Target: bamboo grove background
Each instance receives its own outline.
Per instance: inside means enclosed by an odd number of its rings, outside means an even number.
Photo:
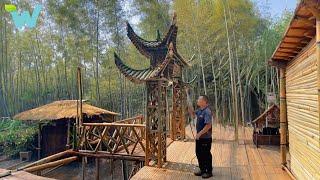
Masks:
[[[174,11],[178,14],[178,50],[187,60],[193,58],[191,62],[192,66],[184,74],[185,81],[189,81],[197,76],[196,81],[192,84],[194,95],[205,94],[209,96],[212,107],[218,119],[224,123],[232,123],[237,119],[241,122],[250,121],[266,108],[266,93],[271,92],[278,94],[278,72],[266,63],[279,41],[291,16],[292,12],[287,11],[280,17],[271,17],[268,10],[268,4],[262,1],[258,8],[257,4],[249,0],[239,0],[235,1],[223,0],[152,0],[148,1],[140,0],[112,0],[104,1],[84,0],[10,1],[6,0],[0,2],[0,117],[10,117],[19,112],[60,99],[77,99],[76,76],[76,68],[80,65],[83,70],[84,99],[95,105],[117,112],[121,112],[123,118],[137,114],[144,113],[145,93],[144,85],[137,85],[128,81],[119,73],[114,64],[113,54],[115,50],[129,66],[141,69],[148,66],[148,60],[140,55],[126,36],[125,21],[128,20],[139,34],[146,39],[153,40],[157,38],[157,30],[164,36],[171,21],[171,16]],[[31,11],[36,3],[41,3],[44,7],[36,28],[23,31],[17,31],[14,26],[10,14],[4,11],[4,4],[15,3],[19,9]]]

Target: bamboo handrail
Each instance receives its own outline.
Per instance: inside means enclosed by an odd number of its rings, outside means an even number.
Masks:
[[[111,126],[126,127],[139,127],[143,128],[147,126],[143,124],[132,124],[116,123],[83,123],[83,126]]]
[[[114,123],[121,123],[130,121],[135,120],[143,119],[143,115],[139,115],[131,118],[129,118],[117,121]]]

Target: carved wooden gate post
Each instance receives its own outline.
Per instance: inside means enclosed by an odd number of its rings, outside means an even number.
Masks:
[[[146,165],[149,165],[150,161],[157,162],[157,167],[161,167],[166,160],[166,125],[167,119],[166,104],[167,106],[166,99],[166,81],[162,80],[155,80],[153,81],[147,81],[147,106],[146,129],[146,161],[145,159]]]
[[[184,139],[185,137],[185,113],[186,105],[185,107],[186,101],[186,93],[185,93],[183,85],[181,81],[177,81],[179,82],[173,82],[173,93],[172,97],[173,101],[173,109],[171,123],[171,139],[175,140],[181,138],[179,139]]]

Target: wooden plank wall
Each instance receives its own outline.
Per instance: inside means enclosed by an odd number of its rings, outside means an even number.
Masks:
[[[288,65],[286,69],[286,85],[287,109],[289,137],[289,149],[291,162],[289,165],[294,175],[299,179],[320,179],[320,175],[319,173],[320,167],[319,126],[319,118],[318,105],[319,107],[317,88],[317,68],[316,47],[315,40],[312,40],[306,48],[292,61]]]

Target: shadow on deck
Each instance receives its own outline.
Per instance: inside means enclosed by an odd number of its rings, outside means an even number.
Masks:
[[[213,156],[213,179],[291,179],[285,171],[281,169],[279,146],[262,146],[258,148],[253,144],[252,137],[252,129],[247,127],[239,129],[239,142],[234,142],[234,129],[231,127],[224,127],[220,125],[214,125],[213,136],[214,137],[211,151]],[[197,168],[197,160],[195,157],[195,144],[189,126],[186,130],[188,140],[185,142],[179,141],[175,141],[167,148],[167,164],[162,168],[157,168],[145,166],[131,179],[201,179],[193,175],[193,173]]]

